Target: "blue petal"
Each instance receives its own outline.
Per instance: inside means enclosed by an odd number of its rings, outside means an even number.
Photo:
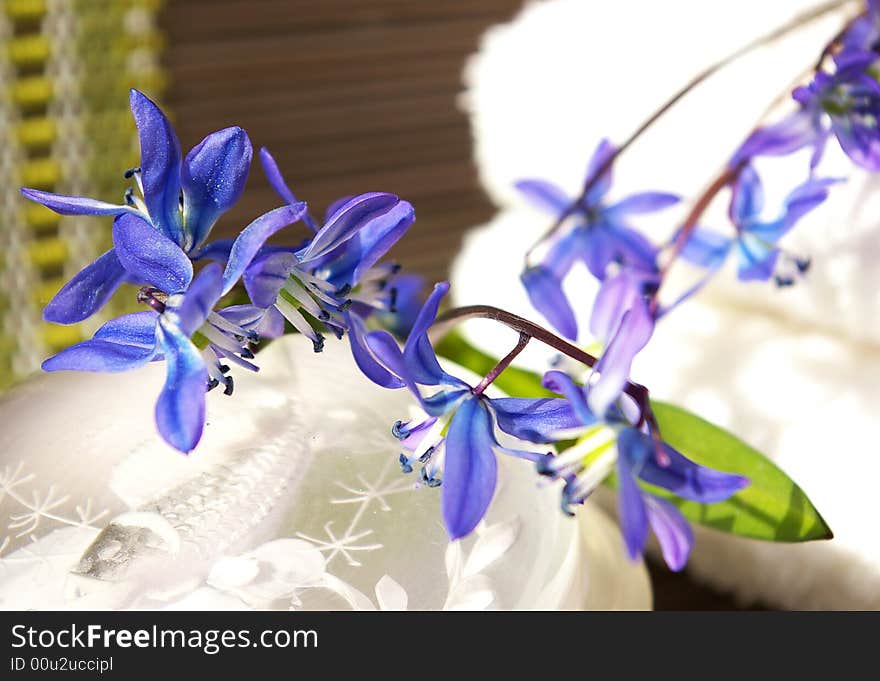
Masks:
[[[66,370],[100,372],[121,372],[144,365],[156,356],[156,334],[158,314],[151,310],[127,315],[108,321],[96,333],[94,338],[69,347],[43,362],[42,368],[46,371]]]
[[[594,337],[606,343],[616,334],[623,316],[640,296],[638,282],[633,278],[622,273],[604,281],[595,299],[590,321],[590,330]]]
[[[365,376],[373,382],[382,387],[392,389],[404,387],[406,383],[390,372],[376,360],[368,346],[365,338],[367,331],[361,319],[356,315],[348,314],[346,318],[348,322],[348,336],[353,357],[358,367]]]
[[[669,568],[673,571],[680,571],[685,567],[694,541],[693,532],[690,525],[677,508],[667,501],[645,494],[644,500],[650,525],[660,545],[664,560]]]
[[[152,310],[147,310],[139,312],[131,313],[109,321],[102,325],[94,335],[93,339],[150,349],[154,349],[156,345],[156,327],[158,319],[158,313]]]
[[[247,304],[231,306],[216,311],[218,315],[247,331],[254,330],[262,339],[277,338],[284,334],[284,317],[275,307],[263,308]]]
[[[210,263],[196,277],[182,296],[182,299],[173,309],[169,301],[169,308],[174,310],[178,317],[177,324],[185,336],[189,337],[204,324],[221,295],[222,283],[222,271],[220,265],[216,263]]]
[[[181,181],[184,197],[184,224],[188,239],[187,250],[202,245],[219,216],[237,202],[243,192],[252,160],[252,146],[246,132],[238,127],[230,127],[209,135],[188,153],[182,166]]]
[[[399,275],[391,279],[389,284],[396,292],[396,300],[393,312],[382,313],[384,325],[399,337],[406,337],[411,331],[422,305],[421,294],[425,284],[424,278],[419,275],[409,273]]]
[[[556,441],[558,432],[580,427],[583,423],[568,400],[556,398],[497,398],[491,400],[491,405],[494,410],[499,429],[519,439],[537,443],[547,443]]]
[[[488,410],[477,397],[463,401],[452,417],[446,441],[442,491],[442,514],[450,539],[454,540],[468,535],[485,515],[495,490],[497,474],[497,464],[493,450],[494,440],[493,427]]]
[[[541,265],[527,268],[521,275],[521,280],[532,305],[560,334],[572,340],[577,340],[578,326],[574,312],[562,287],[562,282],[553,272]]]
[[[613,259],[640,270],[651,271],[658,269],[656,264],[658,249],[647,238],[637,231],[622,224],[610,223],[604,226],[597,226],[594,231],[598,234],[604,231],[610,236]],[[604,274],[607,264],[606,262],[602,269]]]
[[[42,370],[49,372],[62,370],[77,371],[102,372],[122,372],[141,366],[149,362],[154,355],[154,350],[132,345],[127,345],[99,340],[88,340],[67,348],[54,356],[49,358],[42,363]]]
[[[594,226],[576,230],[579,245],[577,252],[592,275],[601,282],[605,280],[609,264],[614,260],[617,251],[613,233],[604,226]]]
[[[696,229],[689,235],[681,252],[682,258],[694,265],[710,269],[718,269],[727,258],[734,240],[722,234],[705,229]]]
[[[636,432],[632,429],[624,429],[618,437],[618,455],[617,466],[618,488],[618,505],[621,527],[630,560],[635,560],[640,557],[643,551],[648,537],[649,527],[648,515],[642,493],[636,482],[631,469],[631,458],[627,455],[631,445],[629,438]]]
[[[130,94],[131,110],[138,130],[141,152],[141,167],[144,198],[152,223],[165,235],[182,247],[185,243],[185,236],[182,225],[179,207],[180,190],[181,151],[177,137],[170,123],[155,103],[137,90],[131,89]]]
[[[372,267],[404,234],[415,221],[415,213],[411,204],[405,201],[399,201],[396,205],[386,212],[367,221],[358,232],[356,239],[356,246],[352,249],[357,255],[357,263],[348,283],[353,285],[357,283],[366,271]],[[347,244],[354,244],[355,239],[351,239]]]
[[[627,215],[653,212],[665,209],[678,203],[681,199],[678,195],[662,192],[644,192],[630,195],[604,210],[607,219],[617,220]]]
[[[182,331],[163,317],[158,327],[160,343],[165,355],[167,370],[166,380],[156,404],[155,417],[159,432],[168,443],[183,453],[188,453],[197,445],[201,437],[205,421],[205,397],[208,375],[204,361],[199,351]]]
[[[451,377],[441,368],[427,334],[429,328],[436,318],[440,303],[450,287],[448,282],[442,282],[435,285],[434,289],[423,306],[413,326],[404,348],[403,355],[407,370],[413,381],[423,385],[436,385],[444,383],[462,383]]]
[[[195,250],[189,252],[189,256],[192,261],[199,261],[205,259],[217,261],[225,264],[228,260],[231,249],[234,242],[233,238],[215,240]]]
[[[27,198],[37,203],[41,204],[62,215],[118,215],[124,213],[138,213],[133,207],[112,204],[90,198],[61,195],[23,187],[20,192]]]
[[[113,236],[115,251],[119,261],[131,277],[138,282],[148,284],[166,293],[172,294],[184,291],[192,279],[193,271],[192,264],[187,256],[176,243],[161,233],[139,216],[125,214],[114,219]]]
[[[317,233],[307,248],[299,255],[302,262],[312,261],[332,251],[341,244],[351,238],[368,222],[383,215],[396,206],[400,200],[392,194],[374,192],[359,195],[349,200],[334,213]]]
[[[288,186],[275,160],[266,147],[262,147],[260,151],[260,159],[266,176],[272,188],[280,198],[289,204],[294,204],[299,202]],[[319,226],[308,212],[302,218],[305,224],[313,233],[318,231]]]
[[[769,243],[775,243],[780,239],[805,215],[820,205],[827,199],[830,187],[842,180],[827,178],[821,179],[811,179],[795,188],[786,198],[784,211],[780,218],[773,222],[750,224],[747,230]]]
[[[751,165],[746,165],[740,171],[733,185],[729,213],[731,221],[736,225],[741,225],[760,216],[764,206],[764,196],[763,185],[758,174]]]
[[[223,277],[223,293],[228,292],[235,284],[242,275],[263,246],[266,240],[282,228],[298,221],[306,212],[306,206],[303,202],[291,205],[283,206],[270,211],[261,216],[248,225],[236,239],[231,248],[226,268]]]
[[[419,401],[422,407],[429,415],[439,416],[448,412],[469,390],[465,385],[459,382],[450,390],[442,390],[427,398],[423,398],[397,342],[391,334],[383,330],[377,330],[367,333],[364,337],[365,343],[375,357],[388,369],[402,380],[410,391]]]
[[[748,232],[743,232],[737,241],[738,265],[738,278],[743,281],[759,280],[764,281],[769,280],[773,275],[780,252],[775,246]]]
[[[653,333],[654,319],[643,299],[638,299],[624,315],[617,332],[606,348],[594,370],[599,373],[599,379],[591,384],[588,394],[588,403],[594,413],[604,415],[620,395],[629,378],[632,363],[636,355],[647,343]]]
[[[599,143],[594,153],[589,162],[585,181],[589,182],[600,168],[616,153],[616,149],[612,143],[606,139],[602,139]],[[587,205],[595,205],[601,200],[610,188],[613,180],[612,171],[612,166],[609,166],[586,194],[584,203]]]
[[[566,397],[578,419],[577,425],[589,426],[597,422],[597,419],[589,407],[587,403],[583,387],[575,384],[568,375],[560,371],[553,370],[545,373],[542,382],[544,387]]]
[[[750,161],[754,156],[782,156],[790,154],[806,146],[818,143],[824,136],[821,131],[821,127],[808,110],[800,109],[778,123],[760,128],[750,135],[733,157],[729,165],[734,167],[744,162]]]
[[[648,448],[659,446],[662,457],[667,460],[661,462],[656,455],[646,458],[639,471],[639,477],[649,483],[667,490],[682,498],[702,503],[714,503],[728,499],[739,491],[748,486],[750,480],[739,475],[722,472],[702,466],[688,459],[666,443],[656,444],[649,435],[639,433]]]
[[[252,302],[259,307],[268,307],[274,304],[283,286],[298,263],[297,257],[293,253],[274,252],[263,256],[258,256],[245,271],[243,281],[246,290]]]
[[[126,271],[112,248],[77,274],[59,290],[43,310],[43,318],[47,321],[60,324],[73,324],[86,319],[102,307],[126,278]]]
[[[555,216],[560,216],[570,208],[574,202],[564,190],[549,182],[538,179],[519,180],[514,185],[517,190],[536,207]]]

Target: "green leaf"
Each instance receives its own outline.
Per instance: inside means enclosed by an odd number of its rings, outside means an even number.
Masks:
[[[726,431],[679,407],[653,400],[652,407],[664,441],[695,462],[722,471],[740,474],[750,479],[750,485],[726,501],[710,504],[703,504],[682,500],[661,489],[651,487],[651,491],[675,504],[689,520],[735,535],[777,542],[798,542],[830,538],[834,535],[802,489],[765,456]]]

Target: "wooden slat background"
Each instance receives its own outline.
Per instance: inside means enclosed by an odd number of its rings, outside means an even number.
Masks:
[[[513,17],[523,0],[167,0],[162,23],[169,40],[165,60],[171,80],[167,100],[185,151],[209,132],[235,123],[247,129],[255,145],[269,146],[296,194],[320,212],[337,197],[374,190],[395,192],[416,205],[417,223],[392,253],[407,269],[421,273],[431,282],[444,278],[465,230],[488,219],[494,210],[476,182],[467,117],[456,107],[464,59],[477,48],[479,37],[488,26]],[[733,601],[655,565],[652,569],[657,609],[734,609]],[[243,200],[224,217],[217,231],[227,235],[278,203],[255,164]]]

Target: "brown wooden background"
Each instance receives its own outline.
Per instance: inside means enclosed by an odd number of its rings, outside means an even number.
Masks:
[[[167,99],[185,151],[209,132],[235,123],[247,129],[255,145],[270,147],[297,196],[320,212],[337,197],[372,190],[392,191],[415,204],[418,222],[393,252],[398,262],[434,281],[443,278],[465,230],[488,219],[495,212],[476,181],[468,122],[456,105],[464,59],[477,48],[479,35],[490,25],[513,17],[523,0],[167,0],[162,22],[169,41],[165,55],[171,81]],[[733,609],[733,602],[661,567],[652,567],[657,609]],[[237,229],[278,202],[255,164],[243,199],[222,221],[219,232]]]

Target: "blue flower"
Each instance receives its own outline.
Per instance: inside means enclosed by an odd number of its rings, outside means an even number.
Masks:
[[[400,458],[404,471],[410,472],[417,462],[422,464],[422,479],[429,487],[440,484],[439,476],[442,469],[442,515],[451,539],[463,537],[473,530],[485,514],[495,490],[497,473],[496,452],[506,453],[534,462],[542,460],[545,455],[501,446],[496,436],[495,428],[527,442],[544,443],[556,440],[556,434],[578,425],[577,418],[565,400],[546,398],[488,398],[462,380],[443,371],[426,333],[436,316],[440,302],[448,290],[448,283],[437,284],[422,308],[402,351],[393,337],[383,329],[367,333],[366,341],[376,357],[409,388],[427,415],[425,420],[394,424],[393,432],[401,440],[404,451]],[[422,388],[434,391],[426,396],[422,394]]]
[[[760,128],[750,135],[731,160],[731,167],[749,162],[755,156],[774,156],[787,155],[805,147],[813,149],[811,168],[815,168],[821,159],[828,139],[833,133],[841,147],[854,163],[869,171],[880,171],[880,87],[874,69],[878,56],[875,52],[846,49],[834,58],[835,69],[833,73],[818,71],[811,82],[794,90],[793,97],[799,104],[799,109],[777,123]]]
[[[137,90],[130,90],[130,105],[140,138],[141,164],[125,174],[136,181],[138,192],[127,190],[124,204],[117,205],[89,198],[59,195],[28,188],[21,189],[24,196],[63,215],[107,215],[137,217],[192,259],[196,259],[217,218],[237,201],[243,190],[251,162],[252,150],[248,136],[241,128],[231,127],[208,135],[182,159],[178,140],[170,123],[153,102]],[[44,310],[44,318],[48,321],[64,324],[76,323],[88,317],[104,305],[121,283],[132,280],[133,273],[128,271],[114,247],[80,272],[57,293]]]
[[[878,51],[878,41],[880,41],[880,0],[866,0],[866,12],[851,23],[842,40],[842,48],[844,52],[861,52]]]
[[[677,203],[680,197],[669,193],[649,192],[634,194],[608,206],[604,200],[613,180],[609,166],[576,203],[566,196],[565,192],[552,184],[541,180],[525,180],[517,183],[517,188],[536,205],[558,218],[570,215],[574,218],[574,227],[556,232],[548,239],[546,252],[541,263],[527,268],[521,278],[533,305],[566,338],[576,339],[578,331],[574,313],[562,289],[562,283],[576,262],[581,261],[598,280],[605,280],[610,263],[616,263],[650,276],[657,273],[657,248],[629,224],[631,216],[661,210]],[[590,161],[587,176],[588,183],[615,152],[608,140],[602,140]]]
[[[219,373],[227,385],[227,392],[231,393],[232,383],[205,361],[205,354],[215,352],[213,343],[201,352],[191,339],[198,333],[211,338],[220,345],[219,353],[228,358],[232,353],[231,348],[237,344],[239,351],[246,346],[236,340],[237,334],[248,333],[235,325],[222,311],[218,314],[212,310],[223,290],[223,274],[219,265],[210,264],[193,281],[181,286],[178,292],[167,294],[155,287],[143,287],[139,298],[153,309],[121,316],[102,325],[91,339],[69,347],[44,362],[43,369],[47,371],[71,370],[75,371],[122,372],[162,358],[168,363],[166,381],[156,404],[155,418],[159,432],[170,445],[185,453],[194,449],[201,437],[205,419],[205,394],[214,374]],[[240,310],[232,310],[229,315],[233,320]],[[153,282],[164,285],[164,281]]]
[[[417,295],[413,279],[399,279],[396,263],[377,263],[415,221],[415,214],[411,204],[387,193],[368,193],[339,200],[328,208],[323,227],[313,216],[306,215],[305,222],[315,234],[299,249],[265,249],[245,272],[244,283],[253,302],[260,307],[274,306],[302,333],[311,339],[317,352],[323,347],[323,338],[308,318],[323,325],[339,336],[347,332],[354,359],[364,374],[377,384],[392,388],[401,387],[402,383],[377,361],[364,341],[369,317],[376,313],[394,313],[402,302],[406,308],[412,307],[411,298]],[[270,183],[280,197],[289,203],[297,201],[267,149],[262,149],[260,157]]]
[[[742,168],[734,185],[729,211],[730,218],[736,230],[735,236],[730,237],[704,229],[697,229],[689,236],[681,255],[690,262],[713,271],[721,267],[732,250],[736,250],[738,261],[738,278],[743,281],[766,281],[773,278],[779,286],[791,285],[797,276],[808,270],[809,260],[788,255],[778,246],[778,242],[802,217],[825,201],[830,186],[839,180],[831,179],[810,179],[797,187],[786,197],[782,211],[775,219],[769,220],[762,217],[764,209],[764,195],[761,180],[751,164]]]
[[[693,541],[692,530],[685,519],[673,504],[640,488],[639,481],[664,489],[681,498],[703,503],[713,503],[725,500],[749,484],[746,478],[700,466],[661,440],[660,433],[649,423],[642,423],[641,415],[631,412],[635,404],[623,404],[601,419],[596,417],[587,399],[591,389],[577,385],[564,372],[550,371],[544,377],[545,387],[566,397],[581,422],[580,439],[573,446],[557,455],[549,455],[539,462],[539,471],[552,478],[564,480],[563,507],[567,512],[571,505],[582,503],[609,474],[616,471],[618,487],[618,507],[622,530],[630,559],[635,559],[643,553],[650,529],[658,539],[666,564],[673,570],[680,570],[685,566]]]

